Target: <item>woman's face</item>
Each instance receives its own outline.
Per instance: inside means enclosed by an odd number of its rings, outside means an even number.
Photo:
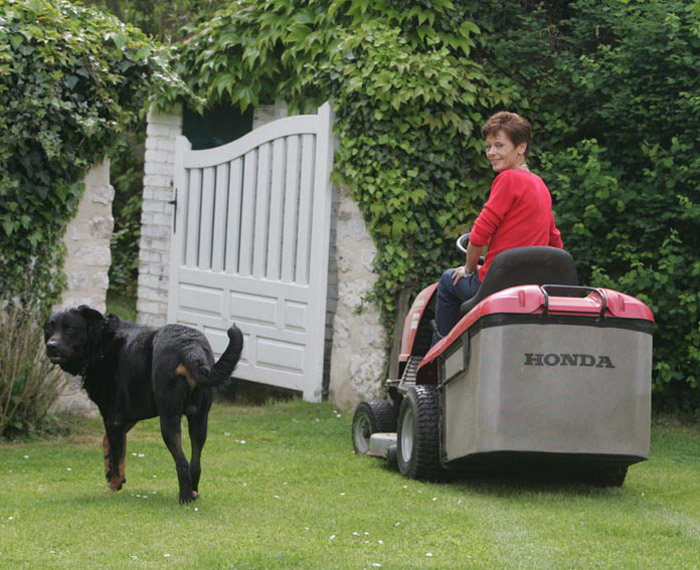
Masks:
[[[495,134],[486,136],[486,155],[492,165],[493,170],[499,173],[508,169],[518,168],[525,163],[525,151],[527,147],[527,143],[523,142],[516,146],[513,143],[510,138],[504,130],[499,130]]]

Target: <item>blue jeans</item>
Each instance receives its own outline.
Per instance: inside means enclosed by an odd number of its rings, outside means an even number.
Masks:
[[[436,296],[435,316],[438,332],[443,337],[448,334],[460,319],[459,309],[461,304],[476,294],[481,284],[478,279],[478,273],[474,273],[470,277],[460,279],[456,286],[453,282],[453,276],[456,269],[448,269],[443,274],[438,284]]]

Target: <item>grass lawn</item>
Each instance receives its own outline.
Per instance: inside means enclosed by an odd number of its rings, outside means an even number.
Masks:
[[[654,426],[651,460],[632,467],[623,488],[603,489],[578,484],[472,480],[433,484],[407,480],[374,459],[352,454],[349,413],[338,416],[330,406],[292,402],[253,408],[215,404],[203,459],[202,498],[190,506],[178,506],[174,465],[161,440],[157,421],[142,422],[130,433],[125,490],[118,494],[108,493],[102,472],[100,421],[83,421],[71,437],[58,440],[0,444],[0,569],[7,569],[330,569],[589,569],[681,569],[700,568],[700,432],[668,422]]]
[[[130,298],[117,292],[112,290],[108,290],[106,302],[106,313],[113,313],[123,320],[134,322],[136,322],[136,303],[135,299]]]

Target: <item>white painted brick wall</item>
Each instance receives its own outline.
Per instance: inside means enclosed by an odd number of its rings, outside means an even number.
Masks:
[[[175,138],[181,134],[182,122],[182,113],[178,107],[169,112],[158,112],[153,109],[149,110],[146,144],[140,250],[137,314],[137,323],[158,327],[167,323],[167,308],[170,240],[172,235],[173,206],[169,202],[173,200],[174,188]]]

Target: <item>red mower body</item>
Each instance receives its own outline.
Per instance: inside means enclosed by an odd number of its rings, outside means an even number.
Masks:
[[[446,336],[431,347],[418,366],[417,384],[433,384],[437,382],[434,371],[429,368],[440,355],[471,327],[479,323],[481,319],[496,315],[539,315],[543,317],[541,322],[546,322],[547,317],[563,316],[584,318],[607,319],[608,323],[612,323],[611,319],[622,319],[620,325],[625,325],[625,321],[638,321],[654,323],[653,312],[640,300],[614,290],[602,288],[594,289],[585,297],[577,297],[549,295],[539,285],[524,285],[500,291],[483,300],[464,316]],[[421,321],[437,288],[437,284],[432,284],[421,291],[413,304],[405,321],[401,352],[399,362],[406,362],[414,351],[414,344]]]

